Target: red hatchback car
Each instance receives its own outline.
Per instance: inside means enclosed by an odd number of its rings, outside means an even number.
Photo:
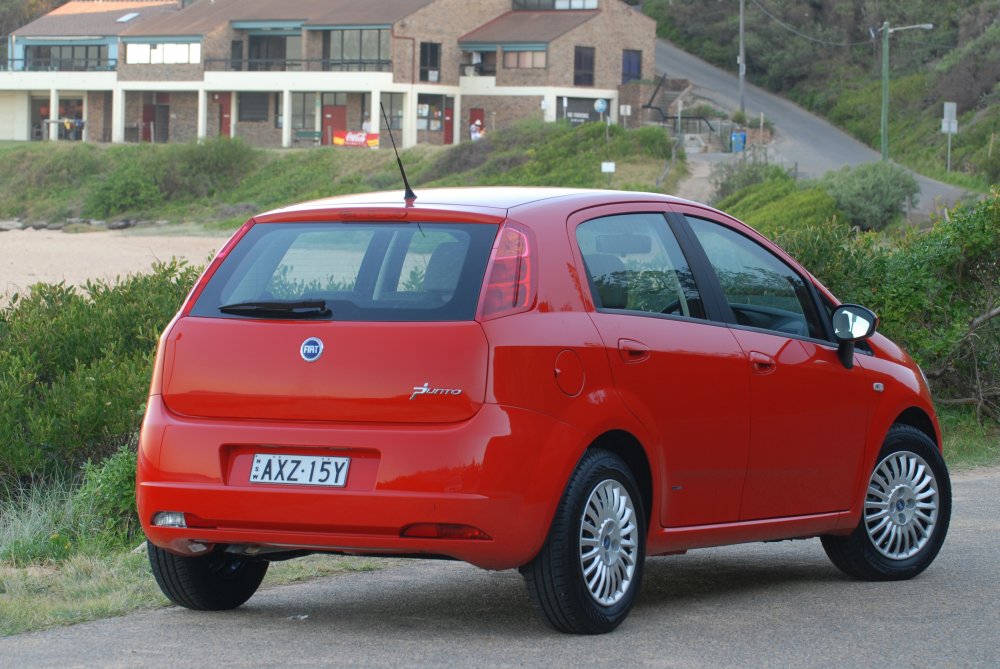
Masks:
[[[645,557],[742,542],[818,537],[834,564],[852,577],[876,580],[913,578],[932,562],[946,537],[951,507],[949,475],[942,459],[939,427],[923,373],[901,349],[875,331],[876,315],[857,305],[842,305],[805,270],[757,232],[714,209],[679,199],[643,193],[560,189],[488,188],[428,190],[407,203],[397,192],[352,196],[302,204],[257,216],[246,223],[215,258],[161,338],[139,449],[137,500],[155,578],[170,600],[195,610],[239,607],[257,590],[270,562],[317,552],[369,555],[450,557],[489,569],[520,568],[538,610],[555,629],[588,634],[611,631],[627,616],[639,591]]]

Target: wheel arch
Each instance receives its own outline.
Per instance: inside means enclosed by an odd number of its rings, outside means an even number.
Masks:
[[[900,413],[893,422],[893,424],[902,424],[911,426],[927,435],[937,446],[940,451],[942,447],[940,438],[934,422],[930,416],[922,409],[918,407],[910,407]]]
[[[644,511],[647,515],[646,519],[647,525],[653,516],[653,490],[652,471],[648,456],[640,441],[632,434],[624,430],[616,429],[604,433],[597,437],[587,449],[604,449],[621,457],[632,473],[639,487]]]

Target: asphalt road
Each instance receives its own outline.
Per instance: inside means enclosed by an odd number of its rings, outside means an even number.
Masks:
[[[995,560],[1000,551],[1000,468],[960,474],[954,481],[954,509],[951,532],[936,562],[919,578],[903,583],[866,583],[848,580],[829,564],[817,540],[708,549],[649,560],[642,592],[633,613],[615,633],[598,637],[573,637],[549,631],[533,611],[520,576],[515,571],[485,572],[457,562],[395,561],[387,569],[262,590],[239,610],[217,613],[197,613],[174,607],[47,631],[0,639],[0,665],[7,667],[320,667],[783,667],[1000,667],[1000,573]]]
[[[824,120],[808,112],[790,101],[748,83],[745,86],[745,106],[749,119],[757,118],[761,112],[776,125],[776,137],[773,148],[787,166],[796,165],[800,175],[812,178],[821,176],[828,171],[880,160],[880,153],[868,147]],[[738,77],[707,63],[664,40],[657,40],[656,61],[658,74],[666,73],[668,77],[689,79],[695,84],[695,95],[712,101],[726,109],[734,110],[739,108]],[[942,206],[950,206],[964,194],[962,189],[914,173],[921,188],[917,211],[925,215],[932,213]],[[890,136],[890,157],[892,145]]]

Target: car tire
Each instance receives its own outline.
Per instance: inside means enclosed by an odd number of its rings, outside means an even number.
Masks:
[[[614,630],[629,614],[640,588],[645,559],[646,523],[642,501],[634,476],[621,458],[608,451],[594,448],[585,454],[572,475],[557,509],[548,535],[538,556],[520,569],[535,607],[550,626],[558,631],[581,634],[602,634]]]
[[[186,557],[175,555],[147,542],[147,551],[154,576],[162,592],[174,603],[193,610],[226,610],[236,608],[248,600],[257,590],[267,571],[269,563],[263,560],[255,560],[222,552],[215,552],[204,556]]]
[[[917,576],[933,562],[943,543],[949,526],[951,510],[951,487],[947,467],[933,440],[916,428],[906,425],[894,425],[890,430],[870,475],[860,523],[849,536],[822,536],[822,545],[833,564],[847,575],[863,580],[876,581],[905,580]]]

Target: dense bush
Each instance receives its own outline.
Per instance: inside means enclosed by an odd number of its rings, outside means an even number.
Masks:
[[[845,167],[829,174],[819,183],[833,198],[839,211],[843,213],[848,222],[864,230],[881,230],[903,214],[906,206],[915,206],[920,188],[912,174],[900,167],[887,162],[875,162],[853,167]]]
[[[222,137],[201,143],[179,144],[160,146],[147,145],[116,147],[108,148],[114,157],[113,168],[91,192],[84,211],[87,216],[107,217],[131,211],[149,209],[164,201],[185,201],[212,196],[221,190],[233,188],[257,166],[260,153],[240,140]]]
[[[786,216],[816,189],[788,189],[787,183],[770,181],[753,186],[729,200],[737,210],[748,201],[768,202],[751,216],[757,228],[775,240],[843,300],[865,304],[880,314],[880,330],[904,347],[921,364],[931,380],[936,399],[947,404],[969,404],[979,413],[1000,420],[1000,253],[1000,190],[981,203],[952,211],[926,231],[911,230],[893,239],[874,232],[861,232],[835,215],[825,219],[807,215]],[[774,212],[768,221],[757,215],[766,209]]]
[[[721,163],[712,168],[711,181],[715,189],[714,202],[720,203],[736,193],[753,185],[772,180],[785,180],[791,182],[791,176],[787,170],[779,166],[771,164],[754,154],[745,154],[740,160]]]
[[[83,482],[76,492],[77,504],[88,509],[87,518],[91,534],[100,536],[117,545],[126,545],[138,539],[141,533],[136,510],[135,495],[135,482],[137,457],[135,441],[130,441],[97,465],[88,461],[83,468]]]
[[[99,459],[117,449],[138,428],[150,374],[150,367],[158,335],[180,305],[199,271],[177,261],[155,265],[152,274],[127,276],[118,283],[88,282],[81,291],[61,284],[34,286],[28,294],[14,297],[10,306],[0,310],[0,479],[16,478],[72,468],[88,459]]]

